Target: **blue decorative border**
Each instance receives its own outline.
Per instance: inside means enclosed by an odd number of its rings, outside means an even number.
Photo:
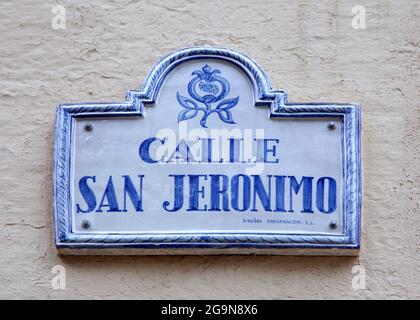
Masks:
[[[206,47],[193,47],[177,51],[165,57],[156,64],[147,76],[141,89],[128,91],[124,103],[88,103],[60,105],[57,110],[55,132],[53,180],[53,200],[55,241],[57,248],[141,248],[146,249],[175,248],[248,248],[259,249],[292,248],[304,248],[325,249],[329,248],[346,249],[358,249],[360,245],[361,199],[361,148],[360,144],[361,120],[360,106],[356,104],[326,103],[288,103],[287,92],[272,90],[271,84],[266,74],[252,59],[238,52],[224,48]],[[145,104],[154,103],[166,75],[176,66],[190,59],[213,58],[232,62],[242,69],[248,76],[252,83],[256,99],[256,106],[264,105],[271,107],[271,117],[338,117],[342,122],[342,136],[345,188],[344,193],[345,197],[344,214],[345,220],[344,235],[315,235],[242,233],[144,234],[74,234],[71,227],[70,186],[71,152],[71,138],[75,117],[122,116],[141,116]]]

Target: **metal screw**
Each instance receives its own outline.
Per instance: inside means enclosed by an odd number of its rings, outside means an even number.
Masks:
[[[336,221],[332,221],[329,223],[329,227],[333,229],[336,229],[338,225],[338,222]]]
[[[86,229],[90,228],[91,224],[90,221],[85,219],[86,220],[83,220],[81,224],[82,228]]]
[[[330,121],[328,124],[328,129],[332,130],[336,129],[336,123],[334,121]]]
[[[87,123],[86,125],[85,123],[84,129],[87,131],[92,131],[93,129],[93,125],[91,123]]]

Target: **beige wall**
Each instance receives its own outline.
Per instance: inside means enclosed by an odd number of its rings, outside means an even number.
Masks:
[[[420,198],[419,175],[420,171],[419,36],[419,1],[274,1],[156,1],[64,1],[17,1],[1,0],[0,5],[0,197],[2,208],[0,216],[0,298],[334,298],[420,298]],[[148,257],[57,257],[52,240],[51,169],[55,105],[64,102],[102,101],[122,101],[126,90],[138,88],[155,60],[174,50],[191,45],[220,45],[241,51],[253,57],[268,73],[275,89],[288,89],[291,101],[329,101],[358,102],[362,104],[363,132],[363,233],[362,250],[358,258],[244,256]],[[53,290],[51,286],[51,269],[55,264],[66,267],[67,285],[66,290]],[[54,30],[51,26],[51,7],[58,3],[66,8],[66,30]],[[354,30],[351,25],[353,5],[364,5],[367,11],[366,30]],[[366,290],[352,289],[352,267],[360,263],[366,270]]]

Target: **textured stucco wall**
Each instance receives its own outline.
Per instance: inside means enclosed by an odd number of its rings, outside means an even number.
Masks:
[[[134,1],[89,1],[1,0],[0,6],[0,197],[2,208],[0,215],[0,298],[325,298],[420,298],[420,180],[419,32],[419,1],[243,1]],[[51,168],[55,106],[62,102],[101,101],[121,101],[127,89],[138,88],[151,65],[164,55],[182,47],[192,45],[219,45],[242,51],[255,59],[268,73],[276,89],[288,89],[291,101],[340,101],[361,103],[363,122],[363,237],[361,255],[355,258],[247,256],[145,257],[57,257],[52,243]],[[53,290],[51,286],[51,267],[62,264],[66,269],[67,285],[65,290]],[[66,8],[66,29],[54,30],[51,26],[51,6],[60,4]],[[354,30],[351,25],[352,6],[365,5],[367,16],[365,30]],[[366,290],[353,290],[351,267],[360,263],[367,272]]]

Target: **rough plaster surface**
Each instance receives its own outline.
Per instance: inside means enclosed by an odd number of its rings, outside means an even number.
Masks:
[[[286,298],[420,298],[420,179],[419,28],[419,1],[246,1],[104,1],[2,0],[0,4],[0,101],[0,198],[2,206],[0,217],[0,298]],[[126,90],[138,88],[151,65],[164,55],[180,48],[192,45],[217,45],[239,50],[253,57],[268,73],[276,89],[288,89],[292,101],[340,101],[361,103],[363,112],[363,237],[361,255],[355,258],[321,257],[226,256],[166,257],[60,257],[56,255],[52,240],[51,169],[55,106],[63,102],[104,101],[122,101]],[[66,7],[66,30],[51,29],[51,7],[57,3]],[[62,264],[66,269],[67,283],[65,290],[53,290],[51,284],[51,267]],[[358,4],[365,5],[367,13],[366,30],[352,30],[352,7]],[[360,263],[366,270],[366,290],[352,289],[352,267]]]

